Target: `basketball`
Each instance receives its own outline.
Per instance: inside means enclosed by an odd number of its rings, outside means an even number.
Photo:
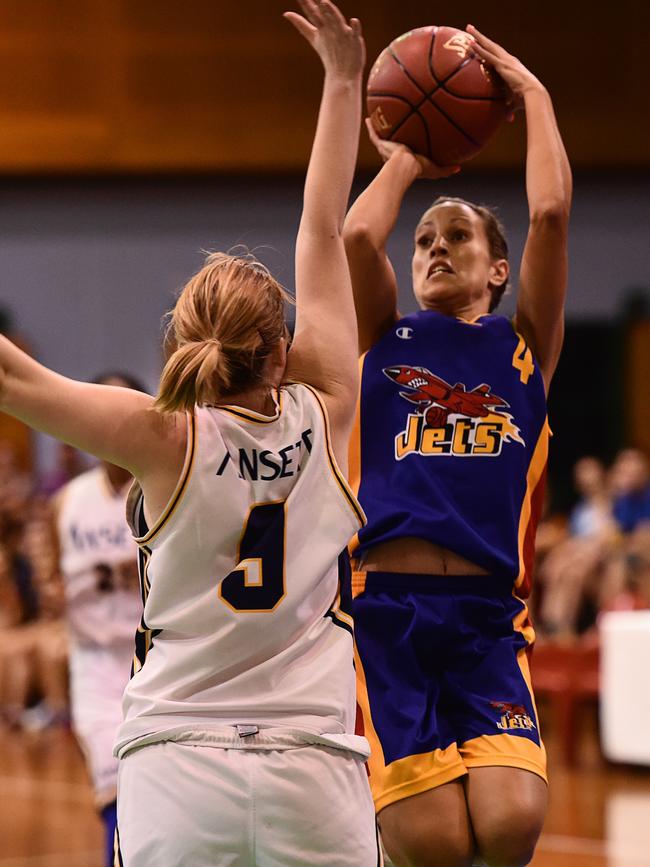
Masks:
[[[403,143],[416,153],[426,157],[442,167],[464,162],[476,155],[494,134],[507,114],[505,89],[499,79],[472,50],[472,38],[464,31],[446,26],[426,26],[407,32],[390,43],[377,59],[368,78],[367,105],[372,125],[380,138]]]

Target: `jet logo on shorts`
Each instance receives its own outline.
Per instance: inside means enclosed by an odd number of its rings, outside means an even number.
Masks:
[[[509,702],[490,701],[490,705],[499,713],[501,719],[497,723],[497,728],[501,730],[507,731],[515,729],[522,729],[530,731],[537,728],[536,727],[526,708],[522,705],[507,703]]]
[[[396,365],[382,369],[384,374],[399,385],[406,387],[410,391],[400,391],[400,396],[417,406],[416,412],[408,414],[406,428],[395,437],[395,458],[400,460],[412,453],[428,456],[445,455],[494,457],[501,453],[503,443],[511,441],[526,445],[511,415],[499,410],[510,406],[504,399],[492,393],[489,385],[483,383],[468,391],[462,382],[451,385],[425,368]]]

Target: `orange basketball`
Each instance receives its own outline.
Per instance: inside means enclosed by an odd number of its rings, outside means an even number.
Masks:
[[[367,107],[374,129],[381,138],[403,143],[416,152],[443,166],[461,163],[476,155],[494,134],[507,114],[505,89],[498,78],[473,51],[471,37],[464,31],[446,26],[427,26],[410,31],[395,39],[379,56],[370,73],[367,92]]]

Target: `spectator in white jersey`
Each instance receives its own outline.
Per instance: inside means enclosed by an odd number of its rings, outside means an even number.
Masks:
[[[342,553],[364,517],[344,478],[357,390],[356,319],[341,232],[356,159],[365,50],[358,20],[347,22],[330,0],[299,0],[303,14],[284,14],[318,54],[325,70],[320,111],[305,184],[302,216],[296,243],[296,328],[289,353],[283,291],[266,269],[254,262],[218,253],[186,284],[173,311],[171,343],[175,348],[164,369],[156,401],[133,390],[75,382],[47,370],[5,340],[0,341],[0,409],[132,473],[137,482],[129,509],[138,544],[144,611],[138,634],[134,672],[124,695],[125,718],[118,734],[118,845],[115,862],[130,867],[282,865],[286,867],[374,867],[381,862],[365,765],[369,743],[355,732],[356,712],[348,565]]]
[[[53,502],[53,523],[59,551],[59,566],[63,585],[69,641],[70,698],[73,729],[86,759],[95,795],[95,802],[105,828],[105,867],[112,867],[114,858],[113,848],[117,815],[116,806],[118,761],[113,755],[113,745],[122,717],[122,696],[129,678],[136,629],[142,617],[142,602],[137,579],[137,547],[126,523],[126,498],[133,478],[127,469],[104,461],[68,482],[57,494]],[[145,391],[145,387],[127,372],[107,372],[94,380],[98,384]]]

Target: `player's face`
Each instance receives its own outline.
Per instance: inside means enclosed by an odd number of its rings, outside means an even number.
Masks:
[[[483,220],[480,215],[467,205],[449,202],[435,206],[424,214],[415,232],[415,250],[412,261],[412,275],[414,292],[421,308],[432,309],[453,315],[471,310],[476,315],[487,312],[491,302],[491,287],[501,283],[507,278],[508,268],[506,260],[493,260]]]

